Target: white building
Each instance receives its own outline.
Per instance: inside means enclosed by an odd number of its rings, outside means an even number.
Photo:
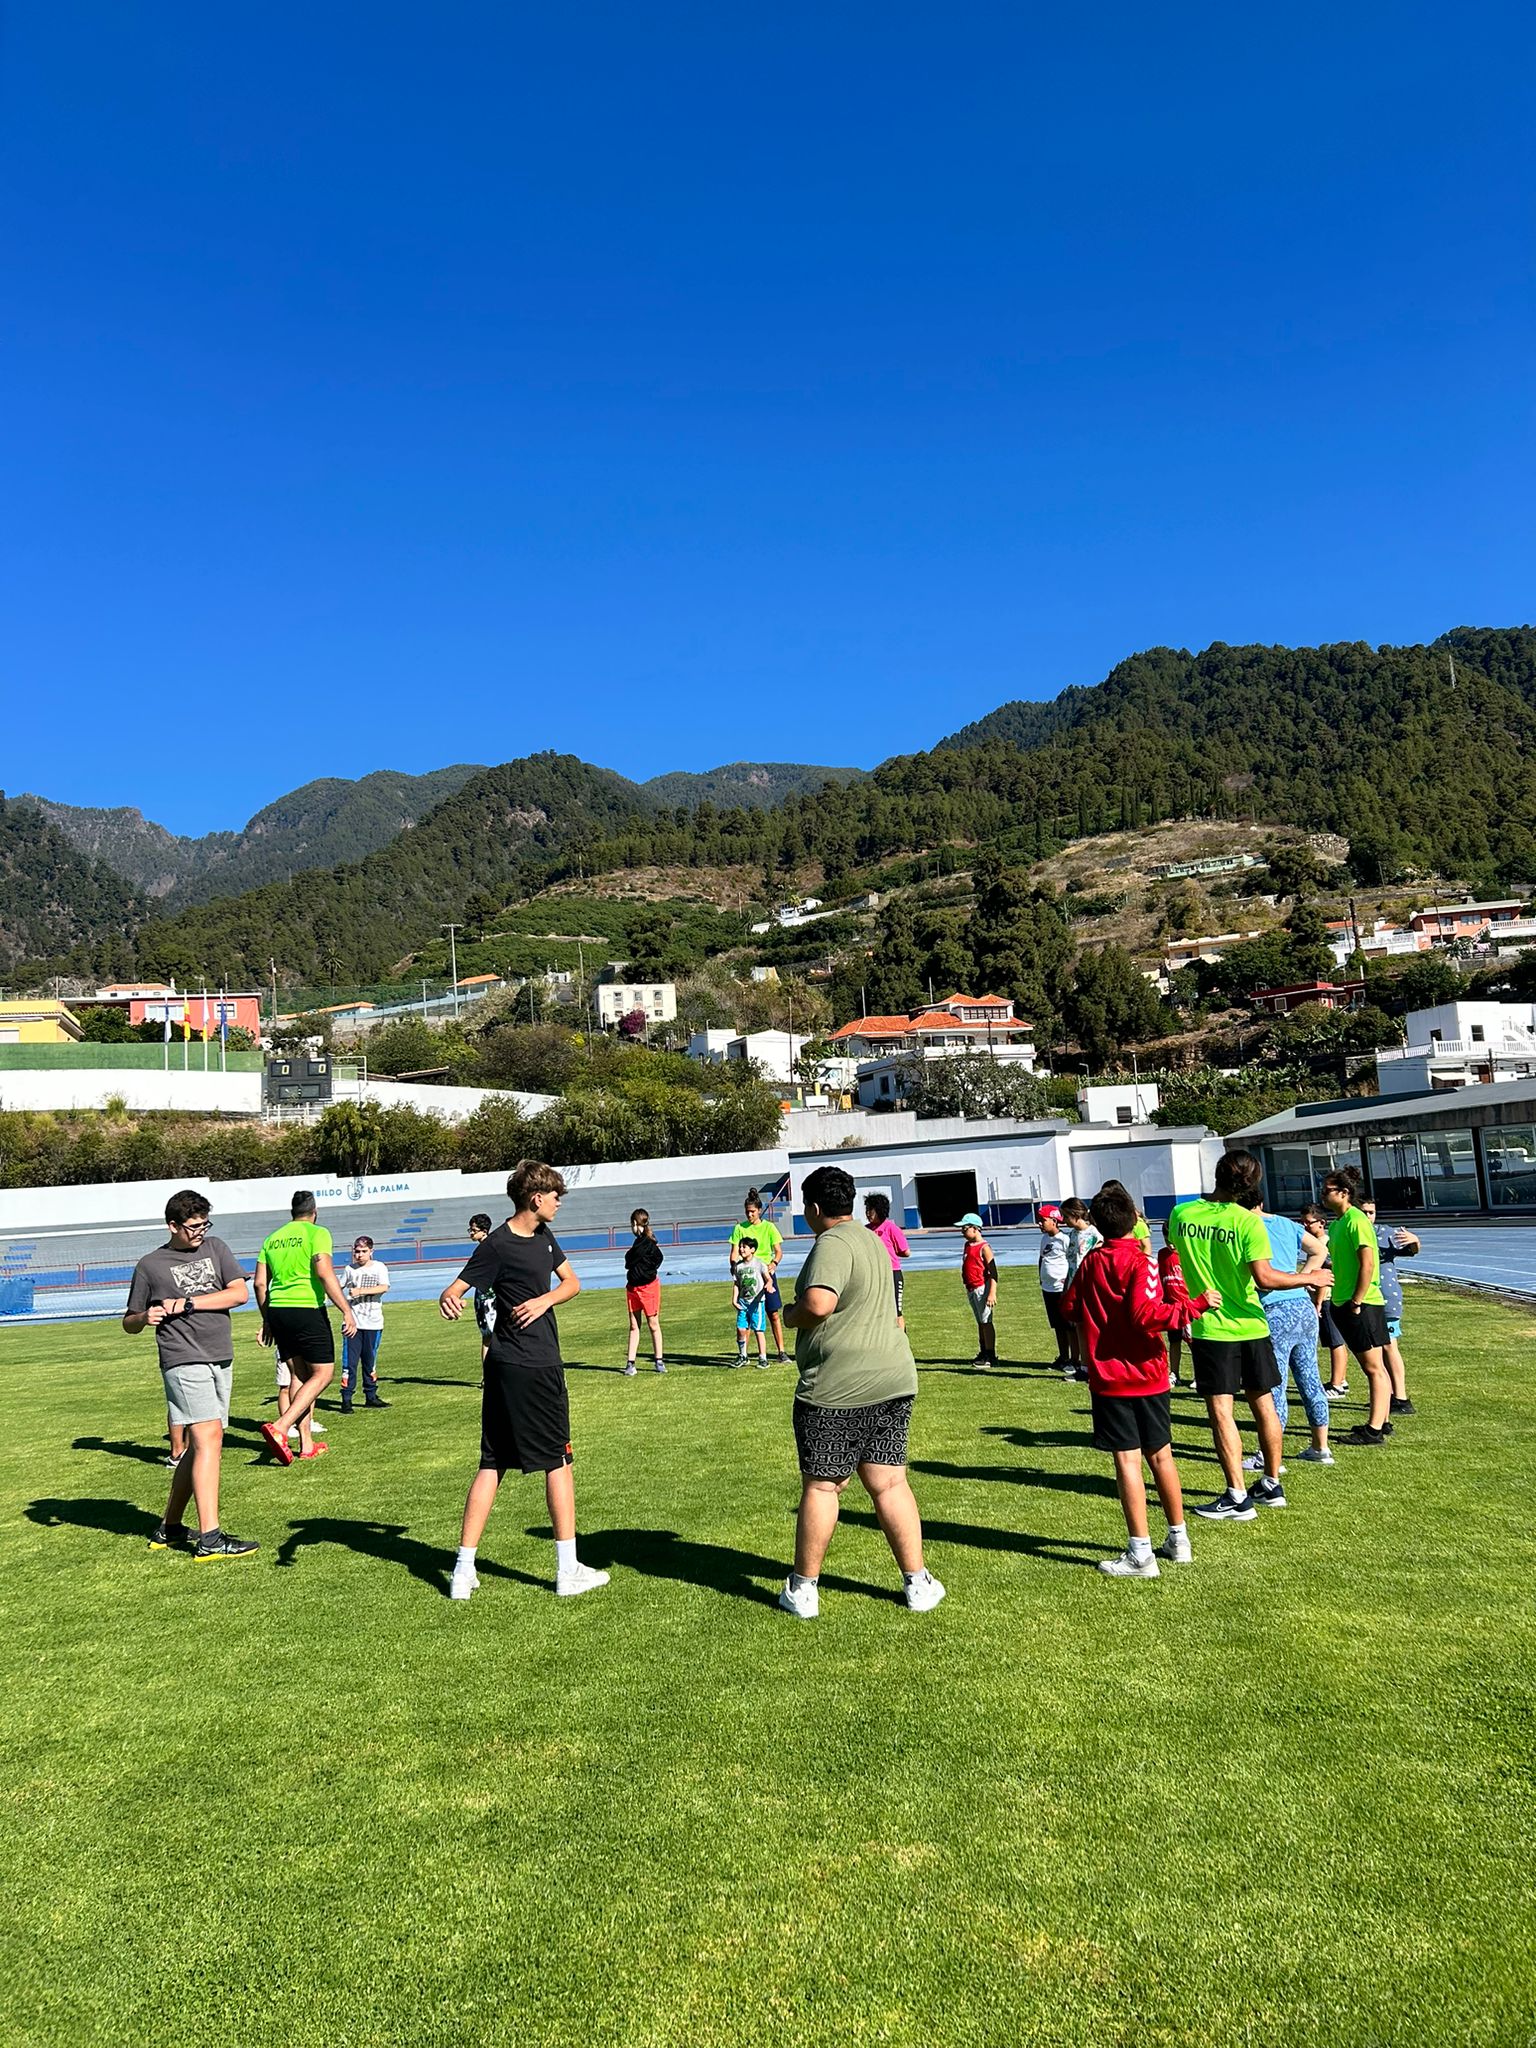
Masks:
[[[675,983],[647,984],[616,981],[601,983],[594,992],[597,1020],[604,1029],[616,1028],[623,1018],[637,1011],[641,1012],[650,1028],[674,1020],[677,1013]]]
[[[1409,1013],[1405,1020],[1406,1045],[1377,1053],[1378,1091],[1384,1096],[1456,1089],[1475,1084],[1514,1080],[1536,1075],[1536,1004],[1494,1001],[1455,1001]]]
[[[1416,954],[1430,949],[1431,941],[1427,936],[1408,928],[1377,919],[1369,926],[1360,926],[1357,931],[1347,921],[1330,925],[1329,947],[1336,968],[1344,968],[1355,955],[1357,935],[1359,942],[1358,950],[1367,958],[1382,958]]]
[[[1160,1102],[1159,1088],[1153,1083],[1134,1080],[1128,1083],[1084,1084],[1078,1091],[1078,1108],[1084,1123],[1122,1126],[1139,1126],[1148,1124]]]
[[[1207,1184],[1225,1143],[1200,1127],[1165,1130],[1151,1125],[1132,1129],[1063,1122],[924,1120],[901,1113],[865,1120],[862,1140],[850,1148],[842,1128],[851,1118],[826,1118],[827,1134],[820,1149],[790,1149],[792,1229],[800,1233],[799,1192],[804,1176],[822,1163],[842,1166],[853,1176],[859,1194],[883,1192],[904,1228],[952,1227],[960,1215],[975,1209],[991,1227],[1029,1221],[1042,1201],[1058,1202],[1073,1194],[1089,1200],[1108,1179],[1121,1179],[1143,1211],[1156,1220],[1165,1217],[1176,1201],[1195,1198]],[[810,1129],[810,1118],[796,1118],[797,1131]]]
[[[743,1034],[723,1029],[709,1029],[692,1033],[687,1050],[689,1057],[706,1062],[729,1060],[752,1061],[766,1079],[785,1088],[795,1081],[794,1066],[809,1039],[806,1035],[777,1030],[765,1030]]]

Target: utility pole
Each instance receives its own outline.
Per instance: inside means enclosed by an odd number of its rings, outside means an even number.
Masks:
[[[448,932],[450,944],[450,970],[453,994],[453,1015],[456,1021],[459,1015],[459,994],[456,961],[456,934],[461,925],[454,923],[448,923],[440,927]]]
[[[277,1026],[277,972],[275,958],[269,958],[269,967],[271,978],[272,1000],[272,1030],[275,1038]]]
[[[426,978],[422,978],[421,982],[422,996],[422,1008],[424,1020],[428,1018],[428,998],[427,994],[428,982]]]

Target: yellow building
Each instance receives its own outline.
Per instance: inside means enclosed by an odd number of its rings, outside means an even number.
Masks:
[[[56,999],[34,999],[0,1000],[0,1044],[63,1044],[80,1042],[84,1035],[83,1028],[65,1003]]]

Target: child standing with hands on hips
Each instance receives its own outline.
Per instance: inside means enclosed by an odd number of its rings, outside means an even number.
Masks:
[[[651,1230],[648,1212],[638,1208],[630,1218],[634,1239],[625,1252],[626,1300],[629,1317],[627,1360],[624,1370],[625,1376],[635,1376],[641,1317],[646,1321],[652,1339],[655,1372],[665,1373],[660,1307],[659,1271],[663,1262],[663,1253]]]

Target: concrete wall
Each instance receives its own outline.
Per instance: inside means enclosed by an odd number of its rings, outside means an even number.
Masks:
[[[174,1066],[169,1072],[157,1069],[55,1069],[28,1071],[0,1070],[0,1110],[44,1110],[102,1109],[110,1098],[120,1098],[130,1110],[172,1110],[205,1115],[225,1113],[256,1117],[261,1110],[262,1073],[190,1069],[185,1074]]]

